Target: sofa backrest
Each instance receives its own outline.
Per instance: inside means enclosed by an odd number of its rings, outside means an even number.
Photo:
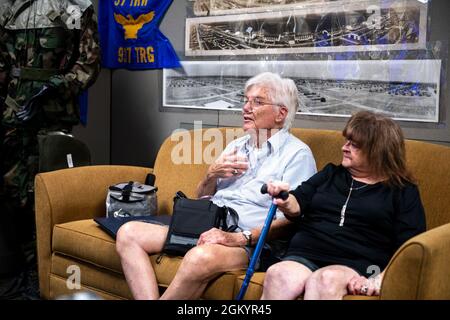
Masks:
[[[196,197],[196,185],[203,179],[207,169],[213,158],[217,157],[233,136],[229,134],[229,130],[235,130],[235,137],[243,133],[236,128],[220,128],[220,131],[208,129],[193,131],[186,131],[175,139],[170,137],[165,140],[159,151],[155,162],[154,171],[158,188],[158,203],[160,213],[171,213],[173,204],[173,197],[176,191],[180,190],[190,197]],[[407,140],[406,145],[408,166],[416,177],[425,209],[428,229],[450,222],[450,160],[450,147],[423,142]],[[292,128],[290,132],[311,147],[319,171],[329,162],[340,164],[342,157],[341,149],[344,139],[340,131]],[[185,163],[180,163],[180,156],[184,156]],[[212,147],[221,145],[221,150]],[[220,132],[221,137],[217,136],[216,132]],[[218,141],[217,145],[211,143]]]
[[[450,222],[450,147],[418,141],[407,140],[406,143],[406,149],[408,166],[414,175],[418,184],[423,205],[425,209],[428,230]]]
[[[225,132],[225,128],[220,128],[220,130],[208,131],[209,129],[185,131],[178,135],[173,134],[164,141],[158,152],[155,162],[154,169],[154,173],[156,177],[156,185],[158,188],[158,210],[160,214],[171,213],[173,204],[173,198],[176,192],[180,190],[185,193],[188,197],[196,197],[196,185],[203,179],[211,161],[203,155],[208,154],[208,146],[212,143],[207,140],[209,137],[207,132],[220,132],[220,137],[217,139],[222,139],[222,142],[218,141],[219,149],[223,149],[226,145]],[[220,150],[213,156],[216,158],[220,155]],[[180,160],[184,160],[182,164]]]

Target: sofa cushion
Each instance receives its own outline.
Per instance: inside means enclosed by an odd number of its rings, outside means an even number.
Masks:
[[[78,268],[80,277],[81,285],[86,288],[91,288],[96,290],[116,297],[116,299],[132,299],[132,296],[125,279],[122,274],[99,267],[93,266],[92,264],[73,259],[73,258],[53,253],[51,269],[51,274],[53,278],[66,279],[74,273],[73,265]],[[58,285],[58,295],[65,294],[72,294],[73,290],[66,284],[62,288]],[[56,297],[55,292],[51,296]]]
[[[49,293],[50,297],[58,298],[62,298],[62,296],[71,295],[75,293],[74,291],[67,288],[66,281],[67,279],[51,274],[50,273],[49,280]],[[105,292],[96,288],[86,286],[82,284],[80,287],[80,291],[94,293],[102,299],[109,300],[124,300],[122,297],[116,296],[107,292]]]
[[[116,251],[115,240],[106,233],[91,219],[80,220],[62,224],[58,224],[54,226],[52,246],[52,251],[57,254],[66,256],[115,272],[122,274],[122,269],[119,257]],[[168,285],[175,274],[182,259],[178,257],[173,257],[163,256],[157,264],[156,261],[159,255],[154,255],[149,257],[156,272],[158,282],[163,286]]]
[[[115,241],[107,234],[91,219],[81,220],[60,224],[54,225],[52,244],[52,252],[70,257],[113,271],[121,273],[122,271],[120,260],[116,252],[115,245]]]
[[[68,277],[66,271],[68,266],[75,261],[79,261],[80,270],[83,266],[82,274],[87,275],[83,280],[82,276],[82,284],[88,287],[98,288],[119,295],[122,293],[126,299],[130,297],[121,290],[115,290],[107,281],[114,281],[110,277],[117,278],[114,274],[119,274],[121,279],[124,279],[119,257],[116,252],[114,239],[106,233],[91,219],[81,220],[55,225],[53,231],[52,250],[53,252],[51,273],[63,277]],[[234,296],[234,286],[237,276],[241,275],[246,271],[242,270],[227,272],[209,284],[202,298],[209,299],[232,299]],[[166,255],[152,255],[149,258],[156,273],[158,283],[162,287],[167,287],[170,283],[175,275],[182,260],[180,257],[170,257]],[[105,277],[101,277],[101,270],[106,273]]]

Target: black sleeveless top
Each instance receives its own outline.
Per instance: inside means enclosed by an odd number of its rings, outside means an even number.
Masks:
[[[291,193],[295,196],[301,207],[301,215],[297,220],[298,230],[291,240],[287,255],[297,255],[318,262],[320,266],[336,264],[348,266],[355,269],[363,275],[370,275],[376,270],[383,271],[395,251],[408,239],[426,230],[425,216],[418,189],[414,184],[408,183],[402,188],[391,187],[380,182],[372,185],[366,185],[357,181],[353,181],[353,189],[347,204],[344,223],[340,226],[342,208],[347,199],[352,181],[351,175],[344,167],[328,164],[323,170],[304,182]]]

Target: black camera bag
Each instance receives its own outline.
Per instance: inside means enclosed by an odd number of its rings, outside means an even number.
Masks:
[[[218,228],[230,232],[234,231],[237,227],[238,223],[238,217],[236,212],[232,208],[220,207],[208,200],[202,199],[187,199],[183,193],[179,191],[174,199],[174,204],[172,217],[164,247],[162,252],[169,255],[184,256],[188,250],[196,246],[198,239],[202,233],[213,228]],[[230,214],[235,224],[231,226],[227,226],[227,215]]]

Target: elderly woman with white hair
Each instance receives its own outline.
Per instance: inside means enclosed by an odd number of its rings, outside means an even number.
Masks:
[[[211,201],[220,206],[232,207],[239,214],[239,228],[234,232],[227,232],[214,228],[201,234],[196,247],[188,251],[170,285],[160,297],[154,272],[147,255],[161,252],[168,232],[168,227],[140,222],[129,222],[121,227],[117,236],[117,248],[125,275],[135,299],[195,299],[201,296],[209,281],[228,271],[247,268],[253,248],[258,239],[266,216],[271,203],[270,196],[261,194],[260,187],[269,179],[282,181],[295,185],[307,179],[316,172],[316,166],[310,148],[288,132],[298,107],[298,92],[294,82],[289,79],[284,79],[273,73],[262,73],[252,78],[246,83],[243,110],[243,129],[246,134],[230,143],[214,163],[208,168],[205,178],[199,183],[197,192],[199,197],[211,196]],[[272,225],[273,236],[279,235],[281,230],[290,223],[280,212]]]

